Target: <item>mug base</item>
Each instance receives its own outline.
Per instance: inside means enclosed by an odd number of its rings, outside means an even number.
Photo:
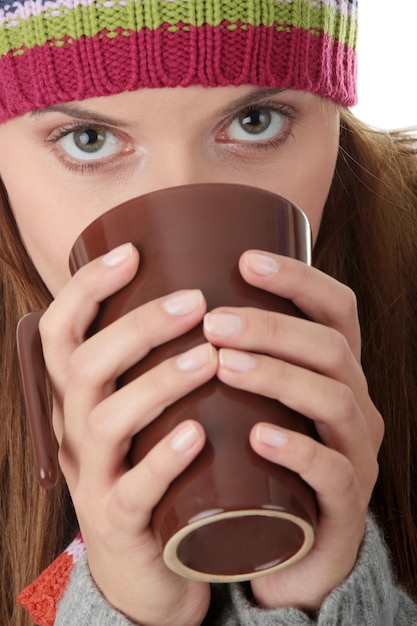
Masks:
[[[200,581],[225,583],[246,581],[277,571],[294,563],[306,555],[312,547],[314,540],[314,529],[313,524],[298,516],[287,512],[268,509],[229,511],[215,512],[193,521],[173,535],[167,542],[163,551],[164,562],[173,571],[186,578]]]

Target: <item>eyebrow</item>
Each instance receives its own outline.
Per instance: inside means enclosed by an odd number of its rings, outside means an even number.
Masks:
[[[287,91],[286,89],[278,88],[265,88],[261,89],[258,89],[234,101],[229,105],[227,105],[223,111],[223,114],[227,116],[237,112],[243,109],[247,109],[263,100],[267,98]]]
[[[72,118],[88,121],[94,121],[106,125],[122,127],[127,127],[131,125],[120,119],[99,114],[94,110],[80,108],[77,104],[71,103],[64,103],[60,104],[54,104],[42,109],[37,109],[30,113],[31,117],[38,117],[50,113],[60,113]],[[222,115],[228,116],[241,110],[246,109],[254,105],[267,98],[287,91],[286,89],[276,88],[262,88],[252,92],[234,101],[222,109]]]
[[[54,104],[42,109],[37,109],[31,113],[31,117],[38,117],[50,113],[60,113],[72,118],[88,121],[94,121],[106,125],[125,127],[131,125],[120,119],[99,114],[95,111],[87,109],[83,109],[72,103],[68,104],[63,104]]]

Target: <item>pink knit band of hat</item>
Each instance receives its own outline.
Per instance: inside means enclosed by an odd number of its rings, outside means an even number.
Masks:
[[[198,85],[206,87],[249,85],[304,90],[329,98],[345,106],[352,106],[356,101],[357,0],[9,0],[0,4],[0,121],[57,103],[109,95],[138,89]]]

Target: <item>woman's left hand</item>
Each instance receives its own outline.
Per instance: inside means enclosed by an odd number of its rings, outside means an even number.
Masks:
[[[363,537],[366,513],[378,472],[377,456],[384,430],[382,418],[369,397],[366,379],[360,364],[361,343],[355,296],[349,288],[316,269],[296,260],[267,253],[252,251],[244,254],[240,260],[240,273],[248,283],[292,301],[309,319],[304,319],[256,309],[219,308],[206,315],[205,322],[205,337],[220,350],[219,379],[229,385],[276,399],[296,411],[314,420],[321,441],[268,424],[257,424],[250,434],[251,445],[258,454],[299,474],[316,492],[319,510],[314,546],[304,558],[283,570],[252,580],[252,589],[256,603],[267,608],[294,606],[308,612],[317,610],[326,596],[347,577],[354,566]]]

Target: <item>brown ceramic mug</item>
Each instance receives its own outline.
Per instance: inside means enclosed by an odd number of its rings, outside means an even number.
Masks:
[[[171,569],[193,579],[224,582],[250,579],[290,564],[307,553],[313,543],[316,518],[316,501],[311,489],[298,475],[258,457],[249,446],[249,431],[259,421],[270,422],[314,436],[314,429],[310,421],[274,400],[232,388],[214,378],[169,407],[133,440],[131,462],[138,463],[151,448],[180,422],[187,419],[199,420],[206,432],[207,442],[198,457],[171,485],[153,513],[153,529],[160,542],[164,560]],[[300,311],[290,302],[249,285],[242,279],[238,270],[238,259],[245,250],[255,248],[293,257],[309,263],[311,252],[311,234],[306,216],[290,202],[269,192],[245,186],[221,184],[209,184],[178,187],[155,192],[129,201],[105,213],[85,229],[74,244],[69,264],[73,273],[86,263],[129,240],[139,249],[141,258],[138,273],[130,284],[103,302],[91,332],[96,332],[137,306],[180,289],[200,288],[205,296],[209,310],[218,306],[257,307],[300,316]],[[122,386],[165,359],[185,351],[205,340],[200,325],[182,336],[152,350],[150,354],[122,376],[118,382]]]
[[[135,438],[131,452],[132,463],[136,463],[181,420],[199,419],[207,433],[207,443],[198,457],[174,482],[153,512],[153,527],[167,565],[180,574],[194,579],[225,582],[250,579],[286,566],[305,555],[313,544],[317,510],[313,492],[300,477],[261,458],[252,451],[248,440],[250,428],[259,421],[267,421],[314,436],[316,431],[310,421],[274,400],[228,387],[215,378],[168,408]],[[131,241],[140,249],[141,261],[138,274],[129,285],[103,303],[91,333],[96,331],[140,304],[179,289],[200,288],[204,292],[209,310],[219,305],[252,306],[300,316],[300,311],[290,302],[248,285],[240,276],[237,265],[239,257],[246,249],[257,248],[293,257],[309,263],[311,254],[311,237],[308,221],[300,210],[285,199],[268,192],[244,186],[218,184],[178,187],[153,193],[130,201],[104,214],[83,232],[73,247],[70,262],[72,273],[94,258],[127,241]],[[53,488],[58,476],[56,445],[51,425],[42,349],[38,329],[42,311],[26,315],[20,320],[17,331],[17,343],[38,478],[43,487]],[[155,349],[144,359],[120,378],[119,385],[125,384],[162,360],[184,351],[205,340],[200,325],[186,334]]]

